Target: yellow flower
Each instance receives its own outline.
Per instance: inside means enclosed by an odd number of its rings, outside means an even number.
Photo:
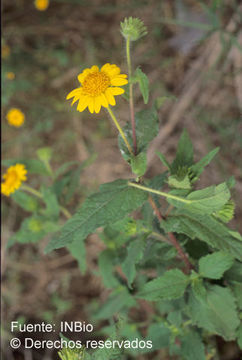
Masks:
[[[21,164],[16,164],[16,165],[9,167],[7,171],[3,176],[3,178],[5,181],[1,183],[1,193],[7,196],[8,196],[20,187],[22,182],[27,180],[26,173],[27,175],[27,170],[25,169],[25,165]]]
[[[77,110],[81,112],[85,110],[87,106],[92,114],[94,112],[99,113],[102,106],[108,108],[109,104],[113,106],[116,104],[114,96],[123,94],[125,90],[118,86],[122,86],[128,83],[127,75],[123,74],[120,74],[120,68],[116,65],[107,63],[99,70],[98,66],[95,65],[90,68],[85,69],[82,73],[78,75],[78,79],[82,86],[72,91],[67,95],[66,99],[74,98],[71,105],[72,105],[79,100],[77,107]]]
[[[35,0],[34,4],[35,4],[36,9],[40,11],[44,11],[48,8],[49,4],[49,0]]]
[[[8,123],[13,126],[18,127],[22,126],[25,120],[25,116],[22,112],[22,111],[16,108],[12,108],[12,109],[8,111],[7,116],[6,115]]]
[[[9,57],[10,53],[10,49],[8,45],[4,44],[5,45],[2,45],[1,57],[5,59],[5,58]]]
[[[12,72],[7,72],[6,74],[6,78],[9,80],[13,80],[15,78],[15,74]]]

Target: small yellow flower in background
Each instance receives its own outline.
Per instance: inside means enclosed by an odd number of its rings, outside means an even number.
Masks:
[[[4,44],[3,46],[2,44],[1,51],[1,57],[4,59],[9,57],[10,53],[10,47],[8,45]]]
[[[6,78],[9,80],[11,80],[15,79],[15,74],[12,72],[7,72],[6,74]]]
[[[25,116],[22,112],[22,111],[16,108],[11,108],[13,109],[9,110],[6,116],[8,123],[13,126],[18,127],[22,126],[25,120]]]
[[[108,108],[109,104],[113,106],[116,104],[114,96],[124,94],[124,89],[119,87],[127,84],[128,82],[126,74],[120,74],[120,68],[114,64],[107,63],[99,70],[98,66],[95,65],[90,68],[85,69],[82,73],[78,75],[78,79],[82,86],[72,91],[67,95],[66,99],[74,98],[71,105],[72,105],[79,100],[77,107],[77,110],[81,112],[85,110],[87,106],[92,114],[94,112],[99,113],[102,106]]]
[[[40,11],[44,11],[48,8],[49,4],[49,0],[35,0],[34,4],[35,4],[36,9]]]
[[[1,193],[7,196],[14,192],[20,187],[22,182],[27,180],[26,173],[27,175],[27,171],[24,164],[17,164],[8,168],[6,173],[3,176],[4,182],[1,183]]]

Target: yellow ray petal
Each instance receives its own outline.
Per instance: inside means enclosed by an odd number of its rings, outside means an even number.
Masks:
[[[116,102],[114,97],[111,91],[110,92],[110,88],[107,88],[105,92],[105,95],[107,99],[109,104],[113,106],[115,106]]]
[[[124,93],[124,89],[119,87],[110,87],[110,91],[111,91],[113,95],[120,95]]]
[[[94,102],[94,109],[96,113],[99,113],[101,108],[101,102],[99,98],[100,97],[95,97]]]
[[[102,106],[107,108],[108,106],[108,101],[105,95],[103,93],[98,97],[100,97],[100,101]]]
[[[88,102],[88,107],[90,112],[93,113],[94,111],[94,98],[93,97],[89,97]]]
[[[82,91],[82,88],[79,87],[79,88],[72,90],[71,92],[67,94],[66,98],[67,100],[75,96],[77,96],[81,95]]]
[[[93,65],[90,70],[91,70],[92,74],[94,72],[98,72],[99,71],[99,67],[95,65]]]
[[[127,84],[128,82],[126,79],[118,77],[114,77],[116,78],[112,78],[111,81],[111,85],[116,86],[122,86]]]
[[[80,112],[84,111],[88,105],[89,101],[89,97],[87,96],[83,96],[80,100],[77,107],[77,110]]]

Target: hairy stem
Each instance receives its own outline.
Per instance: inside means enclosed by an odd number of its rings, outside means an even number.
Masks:
[[[23,184],[22,186],[21,184],[21,189],[32,194],[37,197],[43,200],[43,198],[42,194],[38,191],[25,184]],[[72,215],[71,214],[65,207],[61,206],[60,205],[60,209],[63,214],[64,215],[65,215],[67,219],[71,218]]]
[[[193,267],[189,260],[188,256],[186,254],[183,250],[181,246],[177,240],[175,236],[172,232],[168,232],[168,236],[171,244],[175,247],[180,257],[184,262],[185,264],[187,273],[191,272],[190,271]],[[155,203],[150,195],[149,196],[149,202],[155,214],[160,222],[165,220]]]
[[[132,129],[133,142],[134,150],[134,155],[138,154],[137,153],[137,142],[136,137],[135,118],[134,108],[133,89],[133,84],[131,83],[132,69],[130,51],[130,38],[128,37],[126,41],[126,52],[128,68],[129,82],[129,98],[130,110],[130,114]]]
[[[128,142],[128,141],[117,119],[111,109],[108,107],[107,109],[113,121],[125,143],[131,155],[135,155],[134,154],[130,145]]]

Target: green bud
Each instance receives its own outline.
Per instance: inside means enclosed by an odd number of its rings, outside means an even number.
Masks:
[[[130,18],[125,18],[123,22],[120,23],[121,27],[121,32],[125,39],[130,39],[131,41],[135,41],[139,39],[147,34],[147,29],[143,22],[140,19],[136,18],[128,17]]]
[[[52,149],[48,147],[43,147],[45,148],[41,148],[37,150],[37,155],[39,159],[45,163],[45,162],[49,162],[51,158],[52,154]]]

